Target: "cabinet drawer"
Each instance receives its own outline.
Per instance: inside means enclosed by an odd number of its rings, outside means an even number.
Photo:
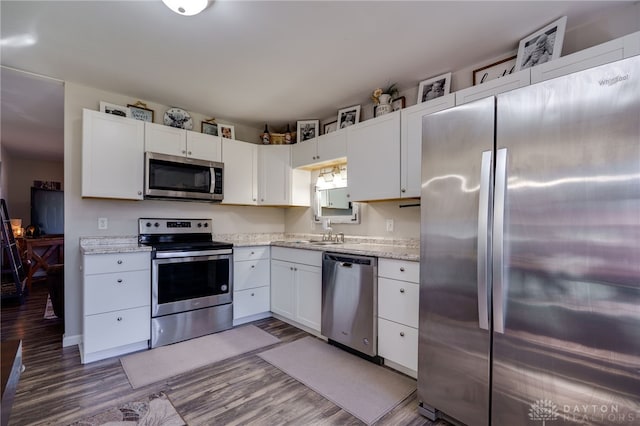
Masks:
[[[84,274],[93,274],[108,273],[124,271],[143,270],[145,269],[150,270],[151,261],[149,252],[136,252],[132,253],[117,253],[86,255],[84,257]]]
[[[295,249],[279,247],[272,247],[271,257],[278,260],[321,267],[322,265],[322,251],[299,249]]]
[[[252,246],[250,247],[244,247],[234,248],[234,261],[241,261],[263,259],[269,259],[269,246]]]
[[[378,262],[378,276],[393,279],[411,282],[415,283],[419,283],[419,263],[417,262],[401,260],[380,258]]]
[[[234,290],[244,290],[244,289],[268,286],[270,282],[270,259],[259,259],[261,260],[237,261],[234,262],[234,276],[233,280]]]
[[[140,271],[127,271],[118,273],[90,275],[84,277],[84,310],[85,315],[89,315],[144,306],[150,305],[151,291],[150,274],[148,270]]]
[[[84,316],[84,331],[83,340],[85,353],[90,353],[113,348],[150,339],[150,307],[146,306],[137,308],[94,315]]]
[[[270,291],[269,287],[261,287],[252,289],[237,291],[234,292],[233,312],[233,318],[236,319],[269,311],[270,309]]]
[[[380,356],[403,366],[413,371],[417,371],[418,357],[418,330],[414,328],[399,324],[379,318],[378,323],[378,351]]]
[[[418,329],[419,317],[418,311],[419,305],[419,286],[418,284],[384,278],[378,278],[378,315],[383,318],[413,327]]]

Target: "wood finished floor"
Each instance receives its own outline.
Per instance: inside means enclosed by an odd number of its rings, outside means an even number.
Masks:
[[[66,425],[119,404],[162,391],[166,393],[178,412],[188,425],[304,425],[315,424],[338,425],[359,425],[363,423],[345,411],[258,357],[263,348],[160,382],[137,389],[132,389],[117,357],[85,365],[80,364],[78,347],[61,348],[61,344],[64,328],[61,320],[43,320],[47,294],[44,285],[35,285],[24,306],[3,301],[1,315],[2,340],[23,339],[23,358],[26,369],[21,376],[9,423],[11,425]],[[432,423],[417,413],[416,392],[379,421],[378,425],[431,425]],[[302,338],[309,334],[276,319],[270,318],[252,323],[282,340],[276,346]]]

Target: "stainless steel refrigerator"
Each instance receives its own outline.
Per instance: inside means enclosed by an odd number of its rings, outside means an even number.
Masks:
[[[418,387],[419,410],[424,416],[449,418],[465,424],[506,426],[548,424],[640,425],[640,56],[547,81],[430,115],[423,119],[421,218],[421,264]]]

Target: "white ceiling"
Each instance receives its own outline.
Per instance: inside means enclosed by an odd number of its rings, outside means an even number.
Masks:
[[[202,14],[192,17],[178,16],[158,1],[3,1],[1,7],[1,61],[2,65],[185,109],[243,124],[259,127],[266,123],[276,126],[302,119],[325,118],[350,105],[368,103],[372,89],[395,81],[401,90],[416,86],[420,81],[445,72],[459,70],[516,49],[519,40],[562,15],[568,16],[567,30],[594,20],[604,11],[626,2],[591,1],[542,2],[538,1],[489,2],[423,1],[214,1]],[[36,117],[45,124],[60,113],[60,103],[54,116],[43,98],[44,116],[16,105],[23,99],[33,101],[33,96],[47,96],[48,90],[28,81],[26,88],[2,73],[2,142],[13,146],[6,132],[8,121],[23,114],[22,122],[28,125]]]

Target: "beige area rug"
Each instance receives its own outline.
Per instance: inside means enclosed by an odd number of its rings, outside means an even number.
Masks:
[[[416,381],[408,377],[374,364],[312,337],[304,338],[258,354],[263,359],[320,394],[367,424],[374,423],[413,393],[416,389]]]
[[[51,295],[48,295],[44,315],[44,319],[55,319],[59,318],[55,314],[50,296]]]
[[[131,386],[135,389],[159,381],[164,380],[182,373],[266,346],[278,343],[279,339],[253,325],[248,325],[206,336],[122,357],[120,360]]]
[[[115,426],[137,425],[152,426],[182,426],[186,424],[177,412],[167,397],[164,393],[160,393],[151,395],[145,399],[129,402],[107,410],[98,414],[70,424],[70,426],[98,426],[102,425]]]

